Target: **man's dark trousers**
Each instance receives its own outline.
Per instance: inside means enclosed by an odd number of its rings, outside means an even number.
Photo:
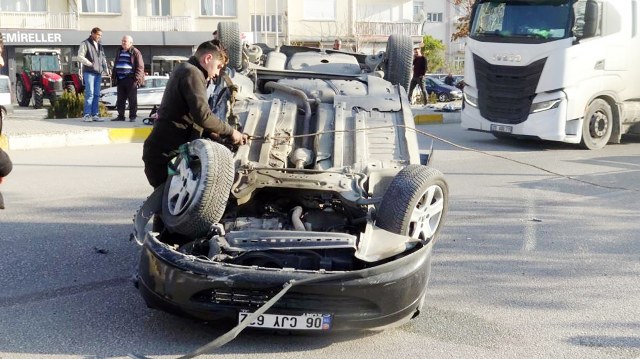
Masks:
[[[124,115],[126,100],[129,104],[129,120],[135,120],[137,116],[137,88],[135,78],[131,77],[126,77],[126,78],[118,80],[117,87],[117,100],[116,105],[118,114],[118,118],[124,119]]]

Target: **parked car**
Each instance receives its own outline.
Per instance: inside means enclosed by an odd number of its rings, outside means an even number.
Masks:
[[[146,76],[144,86],[140,87],[137,91],[138,107],[151,107],[160,105],[166,85],[168,81],[168,76]],[[117,95],[117,86],[106,88],[101,90],[100,95],[100,102],[104,103],[107,108],[112,109],[116,109]]]
[[[11,85],[10,78],[5,75],[0,75],[0,118],[5,119],[8,114],[13,113],[14,108],[12,104],[11,97]]]
[[[134,218],[134,237],[142,249],[135,282],[148,306],[208,321],[225,319],[237,324],[260,328],[320,332],[388,327],[408,321],[422,311],[430,271],[432,250],[448,209],[448,186],[441,172],[429,165],[429,153],[421,155],[406,92],[412,69],[412,39],[407,36],[391,36],[385,53],[367,56],[325,52],[321,49],[292,46],[269,49],[245,48],[259,64],[244,62],[228,71],[233,87],[222,80],[214,102],[232,107],[233,111],[221,110],[219,115],[251,136],[248,145],[234,147],[203,138],[184,144],[171,165],[172,176],[148,198]],[[240,41],[237,25],[222,23],[221,42]],[[165,229],[157,233],[146,228],[153,213],[163,219]],[[229,65],[250,56],[230,59]]]
[[[430,96],[433,93],[435,93],[438,99],[438,101],[443,102],[462,99],[462,91],[454,86],[446,85],[443,81],[431,76],[427,76],[425,79],[425,84],[427,92]]]

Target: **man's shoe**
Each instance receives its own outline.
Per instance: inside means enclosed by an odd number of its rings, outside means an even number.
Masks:
[[[87,115],[84,115],[83,118],[83,122],[91,122],[93,121],[91,116]]]
[[[105,121],[98,116],[99,115],[94,115],[93,117],[92,115],[92,120],[95,122],[101,122]]]
[[[111,119],[111,121],[125,121],[125,118],[123,117],[118,117]]]

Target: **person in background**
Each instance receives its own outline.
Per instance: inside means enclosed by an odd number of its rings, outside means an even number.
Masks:
[[[448,73],[448,74],[444,80],[444,83],[447,85],[451,86],[455,86],[455,80],[452,74],[450,73]]]
[[[335,39],[333,46],[333,50],[341,50],[341,47],[342,43],[340,39]]]
[[[409,89],[408,93],[409,101],[411,101],[411,96],[417,84],[419,87],[424,97],[426,104],[428,97],[425,85],[424,76],[426,74],[427,66],[427,60],[423,55],[420,47],[414,47],[413,71],[413,75],[411,80]]]
[[[80,44],[77,58],[82,65],[82,69],[84,86],[84,100],[83,121],[88,122],[94,121],[99,122],[103,121],[99,116],[99,101],[102,73],[104,73],[110,76],[103,47],[100,41],[102,34],[102,30],[95,26],[91,31],[90,36]]]
[[[12,163],[7,153],[0,148],[0,185],[3,181],[3,178],[7,176],[12,170]],[[1,32],[0,34],[0,68],[4,66],[4,62],[2,57],[3,53],[3,40]],[[2,195],[0,193],[0,209],[4,209],[4,203]],[[0,115],[0,135],[2,135],[3,119]]]
[[[113,74],[112,75],[112,83],[117,86],[117,95],[116,108],[119,115],[111,121],[125,121],[124,114],[127,100],[129,104],[129,122],[135,122],[137,115],[137,88],[144,85],[144,62],[141,52],[133,46],[133,40],[131,36],[125,34],[121,41],[121,47],[118,51],[115,57]]]

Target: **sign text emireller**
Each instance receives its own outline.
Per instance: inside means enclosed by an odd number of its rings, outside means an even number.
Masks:
[[[22,32],[19,31],[15,32],[6,32],[2,34],[5,44],[30,43],[62,43],[62,38],[61,33],[42,33]]]

